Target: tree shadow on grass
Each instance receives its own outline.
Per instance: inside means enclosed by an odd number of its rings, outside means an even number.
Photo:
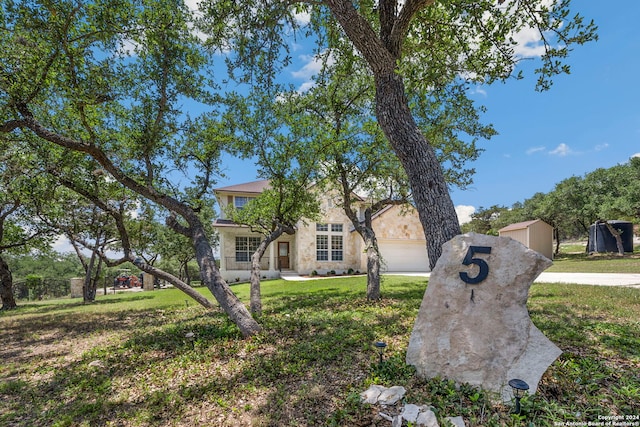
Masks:
[[[397,287],[389,286],[382,301],[370,304],[358,290],[358,298],[348,297],[338,288],[329,288],[310,293],[274,293],[265,302],[265,315],[260,318],[265,332],[243,340],[236,326],[221,312],[205,312],[196,308],[177,310],[169,325],[155,312],[128,313],[119,319],[132,318],[126,325],[135,332],[123,340],[100,345],[84,354],[81,359],[58,365],[53,374],[40,380],[14,379],[0,394],[0,423],[19,426],[52,424],[69,425],[85,424],[98,426],[130,423],[148,426],[214,425],[219,426],[256,425],[267,426],[298,425],[327,425],[343,419],[345,411],[370,380],[377,357],[371,343],[383,335],[394,341],[385,357],[403,360],[407,338],[425,287]],[[559,342],[561,347],[582,346],[596,353],[598,348],[620,349],[632,355],[638,334],[637,327],[611,323],[577,313],[574,308],[565,304],[548,303],[532,310],[532,317],[547,336]],[[576,369],[564,358],[557,369]],[[31,408],[20,407],[18,401],[35,401]],[[76,321],[91,322],[87,319],[69,319],[63,331]],[[103,367],[89,365],[95,360],[102,361]],[[187,340],[187,332],[194,332],[194,341]],[[109,324],[110,328],[121,328],[120,324]],[[575,377],[567,374],[567,381]]]
[[[272,314],[261,318],[266,331],[256,337],[242,339],[237,328],[224,314],[185,310],[179,321],[164,326],[159,319],[123,341],[103,345],[88,351],[78,360],[58,364],[53,374],[39,381],[31,380],[13,383],[13,396],[0,404],[5,422],[18,426],[46,424],[75,425],[114,425],[129,420],[140,425],[249,425],[255,420],[266,426],[302,424],[321,425],[338,410],[347,393],[362,388],[376,355],[370,344],[391,325],[406,322],[407,312],[403,310],[382,312],[380,307],[362,300],[340,300],[336,290],[330,289],[310,296],[318,306],[313,310],[304,310],[311,302],[300,295],[294,299],[299,315],[290,314],[286,302],[274,297],[268,307]],[[149,325],[151,312],[131,314],[134,319],[130,326],[136,328],[136,320]],[[16,399],[29,397],[35,402],[31,408],[18,408]],[[186,339],[186,332],[195,332],[194,342]],[[97,366],[89,365],[96,360],[102,362]],[[0,391],[0,400],[6,397]]]

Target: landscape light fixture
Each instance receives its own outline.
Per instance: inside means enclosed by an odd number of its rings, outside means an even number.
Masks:
[[[187,340],[191,345],[193,350],[194,348],[195,350],[195,335],[193,332],[189,332],[185,334],[186,341]]]
[[[520,400],[525,395],[527,390],[529,389],[529,385],[524,381],[520,379],[512,379],[507,383],[512,389],[515,399],[515,406],[514,413],[519,415],[521,411]]]
[[[379,355],[379,363],[382,364],[384,351],[387,346],[386,342],[378,341],[374,343]]]

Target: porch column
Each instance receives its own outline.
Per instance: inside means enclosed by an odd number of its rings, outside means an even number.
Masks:
[[[226,258],[224,255],[225,241],[225,237],[223,232],[219,232],[219,251],[220,271],[226,271]]]
[[[270,243],[269,248],[269,271],[273,271],[277,270],[277,267],[275,261],[275,256],[276,250],[274,249],[277,245],[277,241],[275,241]]]

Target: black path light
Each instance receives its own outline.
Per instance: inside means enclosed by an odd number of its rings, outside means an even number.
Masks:
[[[379,355],[379,363],[382,364],[384,351],[387,346],[386,342],[378,341],[374,343],[374,348],[375,346],[377,350]]]
[[[189,342],[193,350],[194,348],[195,350],[195,333],[193,332],[188,332],[185,334],[185,338],[187,342]]]
[[[516,401],[515,404],[514,414],[520,414],[521,411],[520,400],[525,395],[527,390],[529,389],[529,385],[524,381],[520,379],[511,379],[508,384],[512,389]]]

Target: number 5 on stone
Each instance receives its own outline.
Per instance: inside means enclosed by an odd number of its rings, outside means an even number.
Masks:
[[[473,264],[477,265],[479,268],[479,273],[475,277],[471,277],[465,272],[459,272],[460,279],[468,284],[478,284],[487,278],[489,271],[489,266],[485,260],[480,258],[474,258],[475,253],[491,254],[491,247],[487,246],[470,246],[462,262],[463,265],[467,266]]]

